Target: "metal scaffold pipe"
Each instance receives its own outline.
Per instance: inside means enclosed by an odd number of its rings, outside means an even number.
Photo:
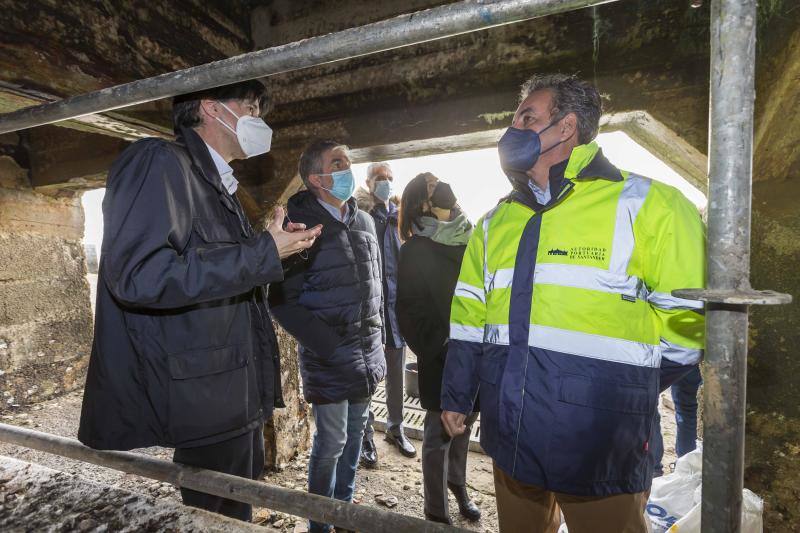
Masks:
[[[374,23],[278,46],[77,96],[0,115],[0,134],[108,111],[178,95],[352,58],[544,16],[611,2],[615,0],[466,0],[460,2],[400,16]]]
[[[357,531],[416,531],[430,533],[453,533],[467,530],[396,513],[379,510],[300,491],[287,489],[248,479],[209,470],[182,465],[136,453],[117,451],[105,451],[88,448],[76,440],[0,423],[0,441],[86,462],[169,483],[178,486],[274,510]]]
[[[756,23],[756,0],[714,0],[711,5],[711,59],[709,163],[708,262],[707,287],[712,290],[749,290],[751,203]],[[737,533],[741,528],[744,451],[746,365],[748,346],[748,305],[709,302],[706,312],[707,324],[703,411],[704,421],[702,510],[702,533]]]

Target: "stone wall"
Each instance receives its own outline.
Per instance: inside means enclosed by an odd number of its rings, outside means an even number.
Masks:
[[[56,199],[38,194],[27,185],[27,173],[11,157],[0,157],[0,392],[2,396],[0,411],[8,411],[16,406],[38,401],[58,393],[82,387],[91,344],[92,320],[84,254],[81,242],[83,231],[83,212],[78,198]]]

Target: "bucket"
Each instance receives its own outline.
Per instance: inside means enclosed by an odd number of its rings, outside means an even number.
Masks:
[[[418,366],[416,362],[410,362],[405,365],[405,391],[408,396],[415,398],[419,398]]]

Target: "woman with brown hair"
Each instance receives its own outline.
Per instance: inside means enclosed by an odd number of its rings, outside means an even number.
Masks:
[[[470,499],[466,489],[466,466],[470,429],[477,416],[477,401],[475,411],[466,420],[468,431],[452,440],[442,427],[440,401],[442,376],[449,334],[450,305],[455,289],[463,255],[472,230],[472,225],[461,211],[450,186],[429,173],[423,173],[413,178],[403,192],[399,222],[401,238],[405,241],[401,248],[398,278],[397,313],[401,332],[418,359],[421,406],[427,410],[424,426],[422,457],[426,519],[450,524],[447,490],[451,490],[457,499],[461,516],[474,521],[480,518],[480,510]]]

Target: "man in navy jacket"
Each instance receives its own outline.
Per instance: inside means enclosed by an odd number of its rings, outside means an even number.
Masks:
[[[281,230],[282,210],[265,233],[253,231],[236,196],[237,182],[228,162],[268,151],[272,132],[259,116],[267,101],[262,83],[250,81],[177,97],[172,108],[177,140],[143,139],[127,148],[110,169],[103,206],[105,230],[99,272],[94,339],[86,383],[78,438],[92,448],[121,450],[158,445],[176,448],[174,461],[253,479],[260,476],[264,465],[263,424],[275,407],[282,407],[278,349],[266,302],[266,284],[283,279],[281,259],[311,245],[320,228],[307,231],[297,224]],[[182,488],[184,503],[244,520],[251,518],[250,505]]]
[[[273,287],[270,300],[276,320],[299,341],[300,368],[305,398],[311,404],[316,426],[309,465],[308,492],[347,501],[352,500],[362,438],[367,418],[370,399],[386,370],[383,347],[384,341],[382,317],[382,275],[378,243],[372,218],[358,208],[352,195],[355,187],[347,148],[334,141],[318,140],[307,147],[300,159],[299,173],[307,189],[294,195],[288,202],[288,219],[308,227],[322,225],[322,233],[305,258],[296,258],[288,264],[284,282]],[[330,525],[311,522],[310,532],[331,530]]]

